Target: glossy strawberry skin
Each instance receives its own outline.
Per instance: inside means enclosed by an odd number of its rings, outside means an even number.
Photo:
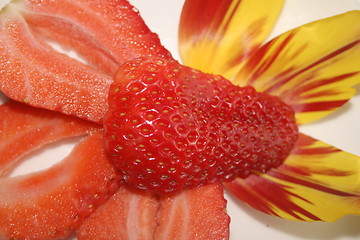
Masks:
[[[222,77],[203,73],[181,65],[177,62],[156,58],[145,59],[141,58],[124,64],[117,73],[109,94],[110,110],[106,113],[104,123],[106,148],[112,162],[124,173],[126,181],[137,188],[151,190],[160,193],[177,192],[184,188],[191,188],[217,181],[230,180],[237,176],[246,177],[252,172],[264,172],[281,164],[289,153],[297,139],[298,131],[292,109],[278,98],[257,92],[251,87],[238,87]]]

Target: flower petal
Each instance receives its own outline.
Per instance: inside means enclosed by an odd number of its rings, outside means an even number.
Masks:
[[[228,78],[232,78],[240,68],[243,61],[246,58],[265,40],[272,28],[279,14],[283,4],[284,0],[275,0],[271,1],[263,0],[234,0],[230,1],[218,0],[198,1],[186,0],[182,12],[180,23],[179,38],[180,53],[184,64],[206,72],[221,74]]]
[[[322,142],[300,133],[298,144],[282,166],[276,169],[271,170],[266,174],[254,174],[246,179],[236,179],[228,183],[224,183],[226,188],[237,197],[256,209],[266,213],[288,219],[307,221],[334,221],[345,215],[352,214],[360,214],[360,157],[344,152]]]
[[[268,43],[254,53],[236,77],[234,82],[241,85],[253,85],[257,90],[279,96],[296,110],[298,123],[307,123],[318,119],[334,111],[350,99],[355,93],[353,86],[360,83],[360,11],[350,11],[350,12],[308,24],[281,35]]]

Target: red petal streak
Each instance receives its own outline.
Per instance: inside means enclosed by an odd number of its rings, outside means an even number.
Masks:
[[[304,179],[299,179],[299,176],[296,176],[296,173],[299,173],[299,171],[286,171],[282,172],[280,167],[280,171],[275,171],[277,170],[271,171],[268,174],[268,175],[282,180],[304,186],[334,195],[345,197],[356,197],[357,195],[341,191],[324,186]],[[327,175],[340,176],[349,175],[351,174],[343,172],[329,171],[330,172],[325,171],[325,172],[320,171],[318,172],[312,172],[312,174],[321,173],[319,174]],[[308,176],[312,176],[309,173]],[[286,167],[283,168],[286,169]]]
[[[338,152],[342,151],[332,146],[328,146],[314,147],[314,145],[317,141],[317,140],[311,137],[304,134],[300,134],[298,140],[297,144],[294,147],[291,153],[291,154],[298,155],[324,155],[337,152]]]
[[[327,220],[332,221],[340,215],[355,211],[356,207],[348,206],[345,202],[349,199],[358,199],[360,196],[356,186],[358,182],[353,182],[352,177],[356,177],[358,169],[345,170],[347,168],[337,169],[333,162],[342,161],[341,157],[347,157],[347,155],[341,155],[337,157],[342,151],[326,144],[321,144],[316,140],[306,135],[300,134],[298,143],[288,158],[283,165],[264,174],[254,174],[245,179],[237,179],[228,183],[224,183],[225,187],[238,198],[256,209],[268,214],[293,219],[309,221]],[[319,205],[316,199],[320,199],[326,197],[337,199],[332,201],[342,203],[341,207],[345,209],[344,212],[337,212],[335,217],[329,217],[327,214],[330,210],[323,206]],[[326,160],[327,156],[332,165],[326,166]],[[354,163],[350,159],[347,163],[344,158],[344,164]],[[313,208],[319,208],[317,213],[313,212]],[[348,185],[344,189],[344,184]]]
[[[244,1],[240,0],[229,1],[223,0],[197,1],[186,0],[184,5],[180,21],[179,32],[179,43],[181,56],[185,64],[206,72],[220,74],[230,79],[237,73],[243,64],[244,60],[248,58],[261,44],[271,30],[282,6],[283,2],[278,0],[271,3],[264,1],[257,4],[249,0]]]
[[[187,0],[189,1],[185,1],[182,12],[183,12],[180,29],[182,29],[185,38],[194,38],[200,41],[202,40],[201,37],[203,33],[209,31],[211,37],[220,36],[224,36],[224,33],[228,24],[231,19],[231,17],[226,20],[224,24],[223,20],[228,11],[232,1],[216,0],[208,0],[205,5],[202,1],[191,1]],[[237,8],[241,1],[237,1],[235,10]],[[234,12],[233,10],[230,16],[233,16]],[[220,28],[223,23],[225,26]],[[218,41],[215,38],[214,41]],[[209,27],[209,22],[211,24]]]
[[[355,67],[348,72],[339,70],[335,71],[333,76],[327,76],[325,73],[327,68],[331,70],[332,65],[336,65],[335,69],[339,68],[341,62],[346,60],[348,56],[352,57],[351,52],[357,52],[360,46],[360,40],[357,38],[347,42],[338,44],[344,44],[338,48],[315,57],[307,62],[303,59],[302,52],[309,48],[312,40],[301,42],[297,40],[297,35],[302,34],[301,27],[272,40],[257,50],[246,63],[243,69],[235,79],[240,83],[244,78],[248,80],[244,84],[253,85],[257,90],[281,97],[286,103],[292,106],[297,113],[310,112],[322,112],[334,110],[340,107],[350,99],[350,94],[343,96],[358,80],[350,82],[348,80],[359,76],[358,68]],[[282,59],[294,60],[287,65]],[[281,64],[286,67],[277,67]],[[337,87],[342,84],[344,87]]]
[[[307,211],[300,207],[292,201],[292,197],[298,198],[306,201],[306,200],[288,190],[286,186],[277,183],[270,180],[257,175],[252,175],[245,180],[241,179],[237,179],[231,182],[225,184],[226,188],[233,194],[240,199],[252,207],[258,210],[268,214],[280,217],[280,215],[274,210],[274,206],[286,212],[295,218],[301,220],[305,220],[302,215],[306,217],[315,221],[320,219],[316,216]]]
[[[307,112],[320,111],[337,109],[338,108],[345,104],[349,99],[345,99],[347,100],[329,101],[321,101],[312,103],[298,104],[290,104],[296,112]]]
[[[360,40],[359,40],[352,42],[341,48],[332,52],[316,61],[308,66],[303,68],[296,72],[291,74],[290,76],[287,76],[282,79],[278,79],[276,80],[274,85],[270,86],[263,90],[265,92],[269,94],[275,92],[282,86],[301,74],[308,71],[314,70],[314,74],[316,77],[316,67],[319,65],[329,61],[341,54],[347,51],[349,51],[353,48],[360,44]],[[342,77],[337,76],[332,79],[342,80]],[[295,33],[290,34],[291,38],[290,39],[294,37],[296,35],[296,31],[293,32]],[[284,44],[289,44],[289,41],[284,41],[283,45]],[[285,98],[287,96],[282,94],[281,93],[281,97]],[[279,53],[283,50],[279,49]],[[327,84],[327,81],[323,82]],[[312,80],[314,79],[310,79],[308,80]],[[294,55],[295,56],[298,54]],[[352,75],[354,74],[349,74]]]
[[[274,41],[274,40],[269,42],[257,50],[249,59],[249,60],[244,67],[247,71],[252,72],[250,77],[246,85],[254,85],[258,78],[268,71],[269,69],[275,61],[280,55],[295,36],[295,31],[286,37],[279,45],[270,56],[264,57],[269,53]],[[279,73],[275,79],[280,79],[292,72],[292,69],[288,69]],[[293,55],[294,59],[300,52],[300,51]],[[266,91],[266,89],[262,88],[258,91]],[[259,63],[262,59],[264,61],[260,66]]]

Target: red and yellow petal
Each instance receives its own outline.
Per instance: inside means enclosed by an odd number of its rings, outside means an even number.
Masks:
[[[354,86],[360,83],[360,11],[350,11],[350,12],[314,22],[290,31],[269,42],[255,52],[248,60],[242,69],[237,75],[234,82],[240,85],[253,85],[257,90],[280,96],[285,101],[295,109],[298,122],[302,124],[316,120],[336,110],[351,98],[355,92]]]
[[[350,214],[360,214],[360,157],[344,152],[329,145],[305,135],[300,134],[298,144],[282,166],[276,169],[271,170],[266,174],[254,174],[246,179],[236,179],[229,183],[225,183],[225,187],[234,195],[254,208],[271,215],[279,216],[286,219],[308,221],[334,221],[343,216]]]
[[[271,1],[263,0],[234,0],[230,1],[218,0],[199,1],[187,0],[184,5],[181,16],[179,34],[179,46],[182,59],[184,64],[196,68],[205,72],[220,74],[228,78],[232,78],[240,68],[243,62],[267,37],[277,19],[283,4],[284,0],[275,0]]]

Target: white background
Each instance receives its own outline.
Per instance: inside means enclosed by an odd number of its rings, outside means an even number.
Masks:
[[[325,240],[349,240],[360,239],[360,216],[347,216],[334,223],[305,223],[285,220],[263,214],[252,209],[226,195],[228,202],[228,212],[231,217],[231,240],[298,240],[302,239]],[[360,155],[360,92],[340,110],[324,119],[312,124],[301,127],[301,131],[351,153]],[[360,0],[287,0],[280,19],[271,37],[307,22],[345,12],[351,9],[360,9]],[[177,39],[178,23],[183,0],[129,0],[133,5],[137,7],[148,25],[154,32],[158,33],[162,42],[173,54],[175,58],[179,59],[177,49]],[[17,168],[13,175],[22,174],[46,168],[59,161],[71,150],[72,144],[53,147],[49,150],[40,153]],[[0,0],[0,7],[5,4],[8,0]],[[0,93],[0,102],[5,99]],[[343,26],[350,28],[352,26]]]

